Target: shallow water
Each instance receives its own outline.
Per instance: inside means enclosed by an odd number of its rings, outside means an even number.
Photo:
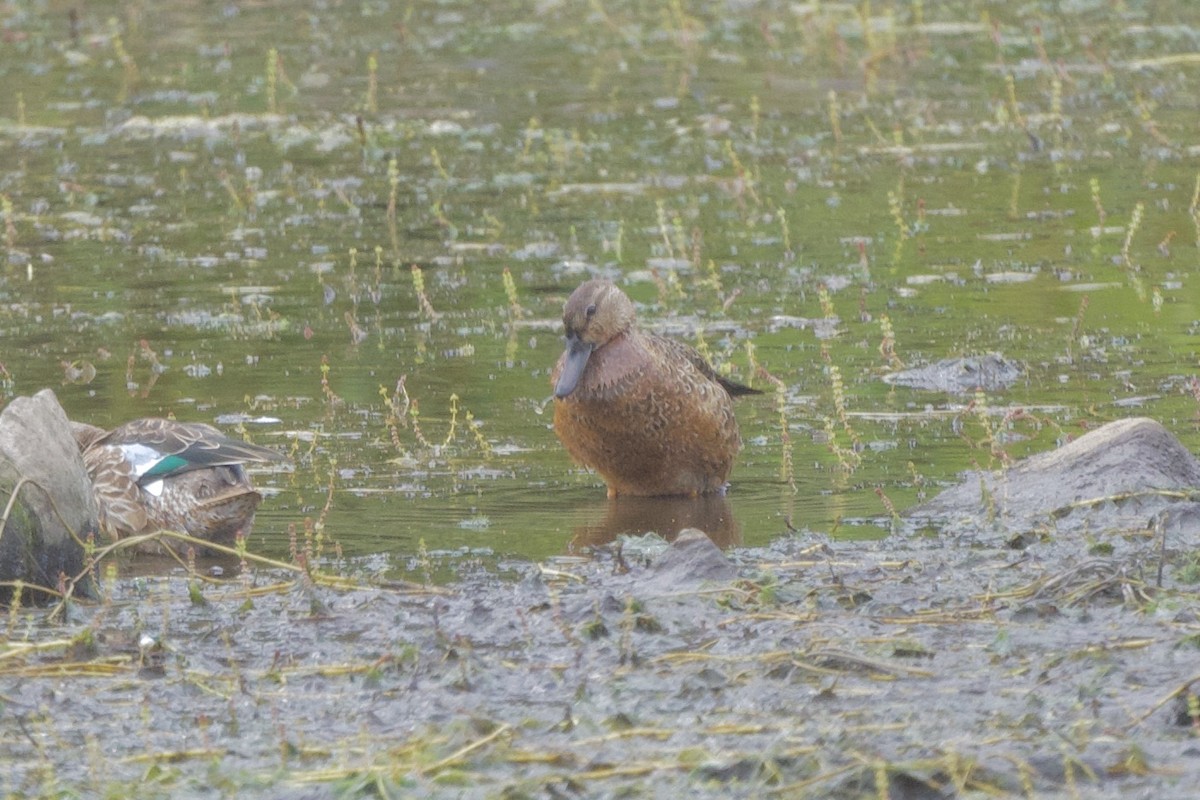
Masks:
[[[250,546],[284,554],[290,529],[316,528],[345,554],[390,553],[401,568],[420,550],[541,558],[575,551],[616,531],[714,515],[712,508],[611,508],[599,479],[572,466],[551,431],[548,374],[560,351],[560,305],[575,285],[596,273],[616,277],[639,304],[643,324],[703,346],[720,366],[768,391],[767,370],[783,390],[738,402],[745,449],[711,528],[732,543],[763,544],[792,527],[862,537],[886,531],[891,516],[973,464],[996,466],[1119,416],[1153,415],[1197,450],[1197,269],[1196,14],[1187,3],[1112,4],[843,4],[417,3],[336,5],[88,4],[73,21],[54,3],[7,9],[0,58],[0,174],[6,263],[0,297],[7,396],[53,386],[71,415],[101,425],[154,413],[213,422],[293,453],[293,468],[254,476],[267,493]],[[1026,365],[1026,377],[1009,391],[979,398],[888,387],[880,376],[897,367],[993,350]]]

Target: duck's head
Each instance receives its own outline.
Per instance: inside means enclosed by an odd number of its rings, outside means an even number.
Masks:
[[[595,279],[584,283],[571,294],[564,307],[563,320],[567,343],[565,361],[554,389],[555,398],[565,398],[575,389],[592,352],[629,331],[635,320],[635,310],[629,298],[611,280]]]

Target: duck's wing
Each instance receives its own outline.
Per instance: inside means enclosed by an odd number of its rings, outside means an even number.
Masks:
[[[756,389],[726,378],[718,374],[708,361],[693,347],[677,340],[652,334],[645,337],[647,346],[657,350],[662,354],[664,363],[672,363],[687,362],[706,379],[718,384],[731,396],[738,396],[762,394],[761,390]]]
[[[159,418],[147,418],[130,422],[116,428],[91,444],[91,448],[103,447],[119,449],[131,465],[141,484],[163,479],[188,471],[220,466],[230,466],[253,462],[267,462],[283,460],[283,456],[275,450],[228,437],[216,428],[202,423],[185,423]]]

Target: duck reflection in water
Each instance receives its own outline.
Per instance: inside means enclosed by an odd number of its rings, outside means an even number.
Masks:
[[[722,494],[710,494],[693,497],[679,496],[653,497],[619,496],[589,508],[597,521],[574,528],[570,549],[577,551],[609,544],[622,534],[639,535],[652,532],[671,542],[683,528],[697,528],[707,534],[719,548],[725,549],[742,543],[742,530],[733,515],[729,498]]]

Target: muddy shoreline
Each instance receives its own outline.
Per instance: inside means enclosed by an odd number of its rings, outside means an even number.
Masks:
[[[998,791],[1015,796],[1189,797],[1200,782],[1200,750],[1187,704],[1200,673],[1200,598],[1187,557],[1142,532],[1128,532],[1112,555],[1081,554],[1078,542],[1044,541],[1024,551],[950,538],[893,537],[873,544],[794,536],[766,548],[721,553],[704,540],[598,549],[595,559],[555,565],[508,564],[522,578],[512,581],[464,561],[457,585],[428,591],[372,586],[369,574],[348,576],[339,587],[258,570],[228,585],[200,585],[181,575],[118,582],[100,605],[76,605],[66,624],[47,624],[42,611],[23,611],[9,619],[14,647],[0,664],[0,752],[9,766],[0,782],[6,796],[119,793],[139,797],[504,796],[876,797],[885,778],[891,797],[951,797]]]

